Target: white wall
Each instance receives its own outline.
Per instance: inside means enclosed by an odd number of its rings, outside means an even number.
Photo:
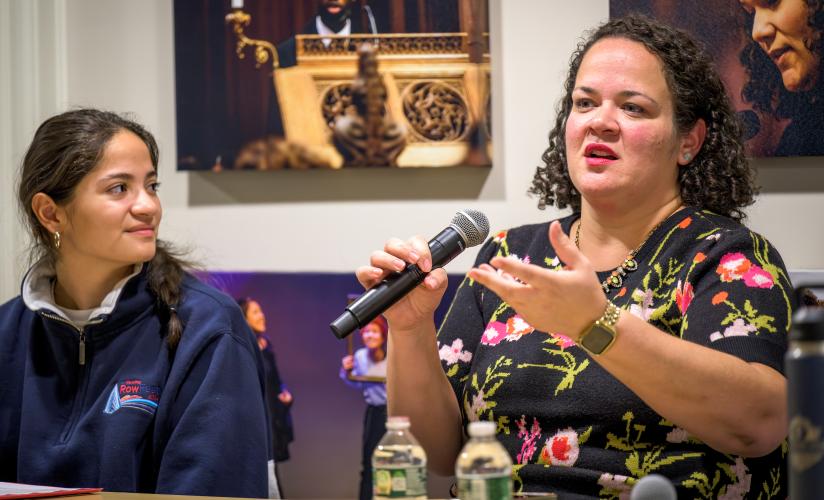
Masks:
[[[24,251],[26,239],[18,221],[15,187],[18,167],[36,127],[46,118],[66,108],[65,72],[66,66],[65,52],[59,49],[65,38],[65,0],[40,0],[33,2],[21,0],[0,0],[0,193],[0,286],[0,304],[17,294],[22,273],[26,266]]]
[[[176,172],[172,1],[166,0],[1,0],[0,5],[0,91],[2,163],[0,167],[0,184],[4,192],[0,209],[0,302],[16,294],[24,266],[10,254],[23,248],[10,184],[33,129],[45,117],[68,106],[88,105],[132,113],[156,134],[161,147],[162,198],[165,210],[162,237],[193,247],[207,268],[225,270],[350,272],[389,236],[432,235],[446,225],[457,208],[472,207],[486,212],[494,229],[538,221],[557,215],[551,208],[542,213],[525,193],[545,145],[569,55],[582,31],[608,17],[608,0],[562,2],[539,0],[491,0],[495,150],[492,170],[462,168],[449,171],[314,171],[186,173]],[[756,160],[765,191],[750,212],[750,226],[766,235],[780,249],[789,268],[824,268],[824,236],[819,219],[824,210],[824,171],[822,158]],[[462,272],[470,267],[474,252],[469,251],[449,267],[451,272]]]

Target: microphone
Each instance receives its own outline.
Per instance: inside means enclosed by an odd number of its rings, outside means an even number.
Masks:
[[[377,28],[375,18],[372,11],[371,7],[368,5],[364,5],[363,8],[366,12],[369,20],[370,27],[372,34],[378,35]]]
[[[344,338],[357,328],[361,328],[385,311],[422,282],[428,273],[424,273],[414,264],[410,264],[402,271],[391,274],[380,283],[365,292],[347,307],[343,313],[329,325],[337,338]],[[456,213],[449,226],[442,231],[428,242],[432,260],[432,269],[440,268],[452,260],[466,248],[480,244],[486,239],[489,231],[489,224],[485,214],[475,210],[461,210]]]
[[[671,482],[664,476],[657,474],[650,474],[641,478],[633,487],[630,494],[630,500],[677,500],[677,493],[675,488]]]

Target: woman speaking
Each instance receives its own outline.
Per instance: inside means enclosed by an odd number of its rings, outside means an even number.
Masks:
[[[741,498],[764,491],[785,497],[786,382],[781,366],[791,314],[791,289],[781,258],[769,242],[740,223],[756,191],[734,112],[707,54],[687,34],[641,16],[607,21],[591,33],[574,52],[542,167],[537,168],[531,191],[543,206],[572,207],[573,213],[558,220],[501,231],[482,248],[474,266],[462,284],[437,336],[432,315],[446,288],[446,274],[441,268],[428,275],[423,284],[384,313],[390,324],[387,389],[390,415],[410,415],[413,432],[425,448],[431,468],[445,475],[453,471],[468,421],[494,420],[498,438],[512,455],[515,490],[528,493],[555,492],[563,498],[624,497],[639,478],[654,473],[667,476],[683,498]],[[431,260],[425,239],[390,240],[356,274],[367,288],[411,262],[430,272]]]

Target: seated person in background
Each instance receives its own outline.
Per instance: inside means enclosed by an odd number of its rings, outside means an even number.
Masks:
[[[373,451],[386,431],[385,424],[387,418],[386,403],[386,386],[384,382],[361,381],[349,380],[348,375],[386,378],[386,342],[388,330],[385,318],[379,316],[361,329],[362,340],[365,347],[358,349],[354,354],[343,357],[339,377],[349,385],[362,391],[367,407],[364,415],[362,441],[362,466],[359,495],[360,500],[369,500],[373,496],[371,458]]]
[[[427,276],[424,283],[384,313],[390,325],[387,386],[390,415],[408,415],[433,471],[451,475],[469,420],[491,420],[497,424],[497,436],[511,454],[516,491],[559,493],[561,498],[624,497],[639,478],[654,473],[667,476],[683,498],[755,498],[765,490],[778,499],[786,497],[787,388],[782,363],[792,311],[792,289],[779,254],[766,239],[740,224],[756,192],[753,173],[743,153],[739,123],[708,55],[686,33],[646,18],[632,16],[608,21],[589,34],[574,52],[543,165],[537,169],[531,192],[539,196],[539,205],[572,206],[573,214],[549,223],[523,226],[500,232],[486,243],[459,291],[437,336],[432,316],[446,288],[446,273],[440,268]],[[428,273],[432,261],[425,239],[391,239],[356,274],[367,288],[411,262]]]
[[[253,336],[234,301],[192,277],[171,247],[157,238],[162,209],[158,195],[158,149],[154,137],[140,125],[116,114],[81,108],[47,119],[37,130],[22,165],[18,200],[34,242],[31,268],[23,279],[22,294],[0,307],[0,481],[75,487],[100,487],[112,491],[255,497],[268,496],[267,463],[270,454],[261,357]]]

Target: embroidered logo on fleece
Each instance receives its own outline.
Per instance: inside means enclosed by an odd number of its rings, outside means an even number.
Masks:
[[[110,415],[123,408],[131,408],[154,414],[158,405],[160,394],[160,388],[157,386],[145,384],[140,379],[130,379],[115,384],[110,394],[103,412]]]

